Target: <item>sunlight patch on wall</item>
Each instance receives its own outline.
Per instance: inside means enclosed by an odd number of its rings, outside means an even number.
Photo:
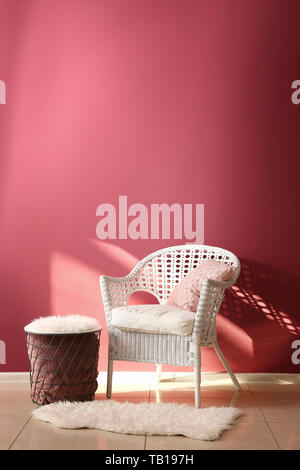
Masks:
[[[89,239],[89,241],[95,248],[101,252],[107,257],[109,257],[112,263],[116,263],[127,269],[126,270],[126,273],[131,271],[140,260],[140,259],[124,249],[116,245],[102,241],[94,239]]]
[[[98,278],[101,273],[96,269],[77,259],[64,253],[57,251],[51,253],[50,268],[51,296],[51,312],[54,314],[64,315],[71,314],[78,314],[96,316],[99,311],[101,299]]]

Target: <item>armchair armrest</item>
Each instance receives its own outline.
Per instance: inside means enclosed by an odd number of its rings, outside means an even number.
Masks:
[[[132,282],[134,278],[134,274],[130,273],[130,274],[124,277],[114,277],[101,275],[99,278],[105,314],[108,328],[111,323],[111,313],[112,309],[119,306],[123,306],[127,305],[128,299],[130,295],[134,290],[134,286]]]
[[[229,287],[233,284],[232,280],[224,282],[211,279],[206,279],[203,283],[199,300],[195,318],[194,326],[192,334],[199,342],[207,342],[215,340],[215,325],[216,317],[224,297],[225,289]]]

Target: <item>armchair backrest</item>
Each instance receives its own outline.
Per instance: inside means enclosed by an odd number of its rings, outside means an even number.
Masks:
[[[225,263],[236,268],[235,273],[230,284],[234,284],[240,272],[240,263],[237,257],[229,251],[221,248],[204,245],[197,245],[191,244],[187,245],[174,246],[159,250],[142,259],[128,276],[130,285],[130,293],[141,290],[151,293],[158,299],[160,303],[165,303],[170,294],[175,287],[190,271],[199,266],[199,264],[206,260],[213,259],[217,261]]]

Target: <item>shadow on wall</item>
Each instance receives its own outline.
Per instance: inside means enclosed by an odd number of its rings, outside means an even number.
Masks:
[[[293,341],[300,336],[300,313],[299,298],[300,280],[296,277],[283,272],[271,267],[241,258],[242,269],[236,285],[227,291],[217,319],[217,328],[220,346],[227,351],[228,357],[234,370],[252,372],[300,372],[299,366],[293,364],[291,358],[293,350],[291,346]]]

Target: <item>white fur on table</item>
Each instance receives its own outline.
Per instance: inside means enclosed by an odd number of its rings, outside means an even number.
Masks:
[[[79,333],[102,329],[99,323],[96,319],[87,316],[79,315],[70,315],[62,316],[56,315],[58,316],[53,316],[41,317],[34,320],[24,328],[26,332],[39,334],[40,333]]]

